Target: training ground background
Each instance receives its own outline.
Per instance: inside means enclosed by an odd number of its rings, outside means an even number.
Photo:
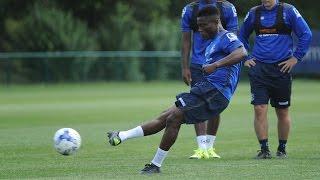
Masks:
[[[222,119],[216,143],[216,151],[221,155],[222,159],[196,160],[189,160],[188,157],[196,147],[195,135],[193,126],[183,125],[177,141],[169,153],[163,165],[162,174],[149,177],[139,175],[139,170],[152,159],[159,144],[162,133],[152,136],[128,141],[117,147],[111,147],[106,141],[106,131],[111,130],[126,129],[134,127],[157,116],[160,112],[173,104],[177,93],[189,90],[180,82],[124,83],[103,83],[19,86],[0,87],[0,178],[17,179],[27,178],[70,179],[201,179],[320,179],[320,85],[319,81],[295,80],[293,86],[291,116],[292,114],[292,127],[288,147],[289,159],[253,160],[259,148],[253,128],[253,112],[250,103],[249,82],[242,82],[239,86],[230,106],[222,115]],[[75,129],[82,135],[82,146],[78,153],[68,157],[60,155],[53,149],[53,134],[61,127],[70,127]],[[269,108],[269,136],[270,146],[274,156],[277,147],[276,118],[273,109]]]

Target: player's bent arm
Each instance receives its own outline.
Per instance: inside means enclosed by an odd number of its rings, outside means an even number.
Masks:
[[[181,51],[182,55],[182,70],[186,68],[189,68],[189,61],[191,45],[191,32],[183,32],[182,35],[182,47]]]
[[[238,63],[244,59],[247,55],[247,53],[246,49],[242,46],[233,51],[227,56],[218,61],[214,62],[214,63],[203,66],[203,70],[207,73],[211,73],[215,71],[217,68],[226,66],[230,66]]]
[[[218,61],[217,61],[214,63],[217,68],[221,67],[228,66],[239,63],[241,61],[247,56],[247,52],[245,48],[242,46],[238,48],[229,54],[229,55],[222,59]]]

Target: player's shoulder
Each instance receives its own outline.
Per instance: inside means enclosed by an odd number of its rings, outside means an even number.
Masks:
[[[234,5],[228,1],[226,0],[217,0],[217,3],[221,3],[223,8],[224,9],[225,9],[232,12],[235,11],[236,11],[236,9]]]
[[[251,8],[250,9],[245,17],[245,21],[249,16],[255,16],[256,11],[260,8],[262,8],[262,5],[259,5],[255,6]]]
[[[253,7],[249,10],[249,13],[255,13],[257,9],[258,9],[262,7],[262,5],[258,5]]]
[[[199,1],[197,0],[198,1],[194,1],[192,2],[187,4],[184,8],[189,9],[187,10],[192,10],[194,7],[199,6]]]
[[[194,1],[190,3],[189,3],[186,5],[184,7],[182,11],[182,17],[186,14],[191,14],[192,10],[197,6],[199,5],[199,1]]]
[[[223,42],[229,42],[238,41],[238,38],[236,34],[232,32],[228,31],[227,31],[223,32],[223,33],[221,37]]]
[[[234,6],[232,3],[226,0],[217,0],[218,3],[222,3],[223,7],[228,8],[233,8]]]
[[[281,3],[284,9],[284,11],[289,11],[297,13],[294,11],[298,11],[297,10],[294,5],[287,3]]]
[[[297,18],[302,17],[301,15],[294,5],[287,3],[282,3],[283,9],[284,7],[284,12],[286,12],[290,15],[288,16],[292,15],[290,16],[296,16]]]
[[[233,15],[233,17],[237,17],[237,11],[234,5],[228,1],[226,0],[217,0],[217,3],[221,3],[223,5],[221,5],[223,9],[224,13],[226,13],[227,17],[229,15]]]
[[[282,2],[281,5],[286,9],[294,9],[295,7],[291,4]]]

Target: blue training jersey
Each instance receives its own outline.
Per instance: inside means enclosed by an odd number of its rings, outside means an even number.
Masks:
[[[209,45],[210,41],[203,39],[200,33],[198,32],[193,32],[192,39],[193,39],[192,48],[192,52],[191,63],[198,64],[203,64],[205,61],[205,57],[204,55],[206,47]],[[237,13],[235,8],[232,4],[228,2],[224,2],[222,5],[222,10],[224,14],[224,18],[226,23],[226,27],[224,28],[228,30],[228,31],[237,32],[238,28],[238,24]],[[193,31],[191,27],[192,13],[192,9],[193,9],[191,4],[187,4],[189,5],[185,6],[182,12],[181,27],[181,31],[184,32],[189,32]],[[208,5],[204,0],[200,0],[199,3],[199,10],[204,7]],[[209,5],[216,6],[217,1],[216,0],[212,0],[210,4]]]
[[[255,37],[254,45],[252,50],[252,54],[248,58],[254,57],[258,61],[266,63],[274,63],[282,61],[287,59],[293,56],[297,58],[299,61],[303,58],[307,51],[311,42],[312,34],[310,29],[306,22],[298,11],[295,7],[289,4],[283,4],[283,14],[284,22],[287,27],[293,31],[298,38],[298,42],[297,47],[293,50],[293,39],[291,34],[260,34]],[[242,26],[240,29],[240,33],[239,38],[244,44],[248,52],[250,48],[249,41],[249,35],[253,32],[255,23],[255,9],[257,8],[252,8],[247,14],[245,18]],[[260,20],[262,26],[269,27],[273,26],[276,22],[277,12],[278,8],[280,8],[279,4],[278,4],[270,10],[268,10],[264,7],[262,7]]]
[[[209,40],[210,43],[206,50],[205,54],[206,60],[205,64],[210,64],[220,60],[228,55],[238,48],[243,46],[243,43],[239,40],[235,34],[227,31],[222,31],[216,35],[213,39]],[[214,72],[204,77],[215,87],[230,101],[230,100],[236,89],[239,80],[240,72],[242,66],[242,62],[229,66],[218,68]]]

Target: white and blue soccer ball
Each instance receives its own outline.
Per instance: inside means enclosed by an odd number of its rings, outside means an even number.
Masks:
[[[75,153],[80,148],[81,144],[81,138],[78,132],[75,130],[71,128],[63,128],[56,131],[56,132],[53,139],[54,141],[54,147],[58,153],[62,154],[63,155],[71,155]]]

